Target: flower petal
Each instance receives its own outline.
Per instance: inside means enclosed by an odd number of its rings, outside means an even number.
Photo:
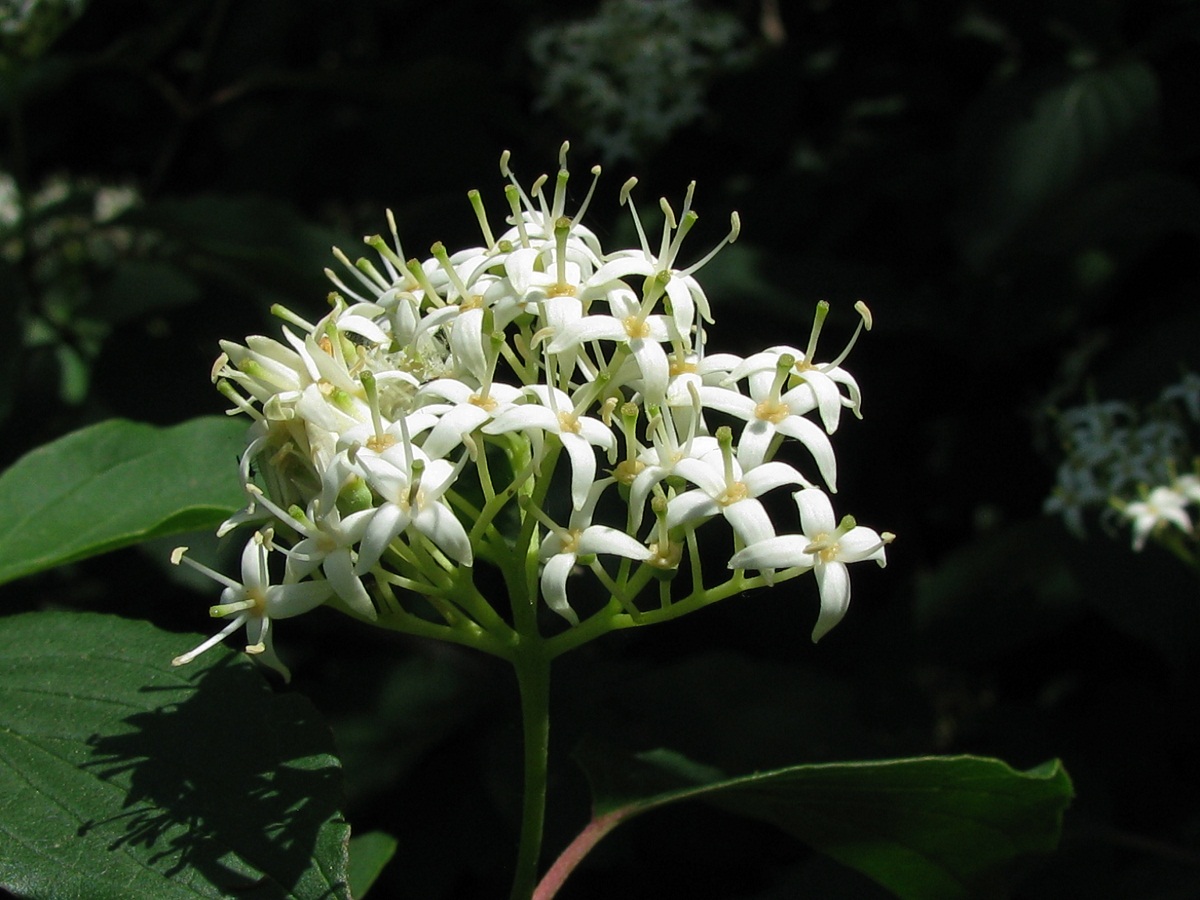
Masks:
[[[579,624],[578,616],[570,607],[566,594],[566,580],[576,562],[576,555],[568,553],[554,555],[544,566],[541,581],[542,595],[548,606],[573,625]]]
[[[793,496],[798,508],[802,529],[805,535],[811,538],[823,533],[828,534],[833,532],[837,526],[832,506],[825,492],[818,488],[809,488],[794,493]]]
[[[835,561],[817,567],[816,573],[821,599],[821,610],[811,638],[815,643],[836,625],[844,616],[848,608],[851,593],[849,576],[847,568],[844,564]]]

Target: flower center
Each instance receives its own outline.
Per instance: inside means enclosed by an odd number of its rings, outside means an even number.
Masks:
[[[246,611],[255,616],[260,618],[265,616],[267,612],[266,593],[262,588],[247,588],[245,594],[249,605]]]
[[[612,471],[614,478],[620,483],[627,486],[631,486],[638,474],[645,468],[645,464],[639,460],[624,460],[615,467]]]
[[[804,552],[814,554],[824,563],[830,563],[838,560],[840,553],[840,546],[835,537],[825,532],[821,532],[814,537],[808,546],[804,548]]]
[[[653,542],[648,546],[652,555],[646,562],[653,567],[666,570],[676,569],[682,558],[683,544],[668,542],[664,543]]]
[[[650,336],[650,328],[647,322],[641,317],[636,315],[632,315],[627,317],[623,320],[622,324],[627,334],[630,339],[642,339]]]
[[[557,417],[561,431],[574,434],[578,434],[581,430],[576,416],[571,412],[558,412]]]
[[[758,419],[767,421],[773,424],[778,424],[787,418],[791,413],[789,407],[780,400],[766,400],[757,404],[755,408],[755,415]]]
[[[373,435],[366,440],[366,447],[374,452],[381,452],[395,443],[395,436],[385,433],[378,435]]]
[[[747,486],[743,482],[735,481],[728,485],[724,491],[714,499],[721,506],[728,506],[745,499],[749,496],[749,491]]]
[[[577,554],[581,535],[581,530],[577,529],[572,529],[564,533],[561,538],[561,546],[560,553],[564,553]]]
[[[469,397],[468,402],[488,412],[492,412],[498,405],[496,400],[489,396],[482,396],[478,394],[473,394]]]

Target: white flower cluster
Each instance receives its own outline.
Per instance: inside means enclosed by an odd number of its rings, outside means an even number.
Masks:
[[[1191,552],[1178,540],[1197,537],[1189,507],[1200,503],[1200,461],[1195,450],[1200,432],[1200,375],[1187,371],[1178,382],[1165,387],[1153,402],[1141,408],[1121,401],[1092,402],[1064,410],[1055,418],[1057,437],[1066,455],[1058,470],[1057,484],[1044,506],[1047,512],[1062,514],[1068,527],[1082,537],[1084,512],[1088,507],[1103,507],[1106,516],[1132,528],[1132,549],[1140,552],[1152,535],[1164,540],[1191,562]]]
[[[847,351],[824,363],[814,356],[827,305],[821,303],[806,350],[780,345],[745,358],[705,352],[711,308],[694,273],[739,232],[736,213],[724,242],[690,267],[678,265],[681,242],[696,221],[690,185],[679,216],[664,199],[662,240],[653,247],[629,198],[634,178],[621,191],[640,237],[640,248],[607,253],[581,221],[597,181],[572,219],[565,212],[568,177],[564,144],[552,193],[542,175],[526,194],[501,158],[510,212],[507,231],[495,238],[477,192],[470,192],[484,245],[451,254],[438,244],[424,261],[406,259],[389,212],[390,239],[367,237],[379,260],[353,262],[335,250],[350,276],[330,271],[332,312],[312,323],[282,308],[283,341],[252,335],[242,344],[224,342],[212,375],[222,393],[254,421],[240,467],[249,506],[222,526],[222,534],[245,522],[260,522],[244,553],[240,583],[175,552],[174,560],[201,569],[226,587],[211,615],[231,618],[222,632],[174,661],[183,665],[244,624],[251,642],[246,649],[276,666],[269,623],[328,603],[385,626],[467,643],[502,654],[515,628],[475,584],[475,566],[482,559],[501,573],[515,620],[541,599],[575,628],[620,617],[637,624],[814,570],[823,600],[814,640],[841,619],[851,594],[845,564],[871,558],[883,566],[890,536],[835,518],[828,496],[794,464],[773,458],[785,439],[802,443],[827,489],[835,491],[836,463],[830,439],[845,408],[859,414],[859,386],[840,366]],[[760,497],[784,485],[794,487],[800,527],[779,535]],[[700,548],[697,532],[716,517],[728,521],[734,539]],[[576,571],[593,572],[601,594],[599,605],[569,577]],[[871,320],[861,303],[859,330]]]

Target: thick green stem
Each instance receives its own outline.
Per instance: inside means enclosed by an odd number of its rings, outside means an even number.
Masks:
[[[516,868],[510,900],[530,900],[536,885],[543,832],[546,796],[549,713],[550,658],[542,639],[536,634],[523,634],[515,650],[514,660],[520,691],[523,726],[524,754],[524,785],[522,823]]]

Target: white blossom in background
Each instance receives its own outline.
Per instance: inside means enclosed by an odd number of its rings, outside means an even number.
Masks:
[[[814,572],[822,602],[817,638],[844,615],[850,597],[846,564],[868,558],[883,564],[888,535],[834,520],[824,488],[835,490],[836,461],[831,440],[844,407],[858,414],[862,402],[857,382],[841,368],[850,346],[827,364],[813,360],[828,304],[821,304],[805,352],[783,344],[745,358],[708,350],[714,316],[696,273],[741,229],[735,213],[725,240],[706,254],[691,259],[682,245],[696,218],[691,184],[679,216],[664,198],[662,237],[654,247],[631,200],[632,178],[620,192],[633,217],[641,246],[608,252],[579,220],[593,196],[600,169],[574,217],[567,215],[566,144],[554,179],[541,175],[526,191],[501,157],[508,216],[497,234],[476,191],[468,195],[481,227],[482,245],[455,252],[435,243],[426,259],[407,258],[390,212],[387,237],[366,237],[376,257],[353,260],[338,250],[329,312],[314,322],[280,306],[282,340],[259,335],[222,343],[212,380],[250,424],[240,470],[248,504],[219,529],[224,535],[247,523],[256,526],[243,554],[241,583],[177,553],[174,558],[216,579],[226,590],[211,614],[229,619],[222,631],[174,661],[184,664],[244,626],[250,651],[275,663],[271,622],[326,604],[381,626],[473,645],[502,655],[519,638],[511,621],[540,606],[557,612],[569,631],[662,621],[737,592]],[[768,513],[767,494],[795,487],[799,519]],[[871,326],[869,312],[859,303],[860,329]]]
[[[1186,534],[1192,533],[1192,523],[1187,511],[1188,497],[1171,487],[1161,486],[1151,490],[1145,500],[1131,502],[1124,505],[1122,512],[1132,525],[1132,541],[1134,550],[1141,550],[1152,533],[1157,529],[1174,526]]]
[[[1082,538],[1084,534],[1084,512],[1090,508],[1102,508],[1101,523],[1129,529],[1133,551],[1142,551],[1152,539],[1191,566],[1200,567],[1196,544],[1200,538],[1194,524],[1200,512],[1200,375],[1186,371],[1178,382],[1162,389],[1155,400],[1140,407],[1119,401],[1094,401],[1055,413],[1054,423],[1065,457],[1059,465],[1056,486],[1044,506],[1045,511],[1062,515],[1069,528]]]

